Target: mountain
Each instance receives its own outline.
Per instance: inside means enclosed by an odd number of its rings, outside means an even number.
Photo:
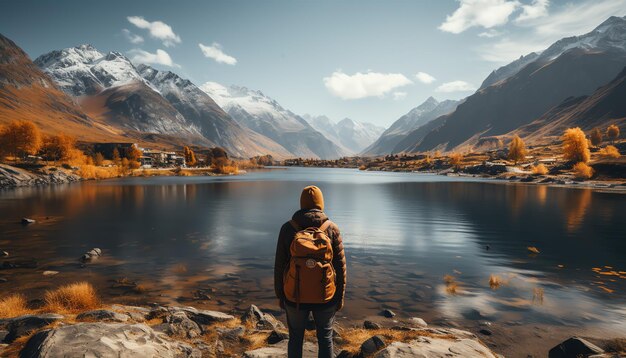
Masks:
[[[87,116],[68,96],[55,85],[54,81],[39,69],[22,49],[9,39],[0,34],[0,124],[9,122],[16,119],[22,119],[31,120],[39,126],[44,133],[51,134],[64,133],[72,135],[83,141],[88,141],[96,139],[118,140],[122,138],[111,128],[100,125]]]
[[[35,63],[54,80],[63,91],[75,98],[85,112],[101,123],[114,126],[128,135],[137,136],[147,141],[164,142],[175,145],[192,144],[202,146],[222,146],[234,157],[246,157],[265,154],[271,154],[277,157],[287,157],[290,153],[273,141],[243,128],[218,106],[211,98],[192,83],[169,71],[159,71],[148,66],[134,66],[130,60],[118,52],[102,53],[89,44],[76,47],[53,51],[36,58]]]
[[[487,139],[506,134],[537,119],[569,97],[577,97],[590,95],[599,87],[611,81],[626,66],[626,18],[611,17],[591,32],[585,35],[566,38],[558,41],[516,73],[489,86],[481,89],[467,98],[453,113],[438,121],[436,126],[428,133],[412,143],[404,143],[411,151],[450,150],[473,147]]]
[[[491,85],[514,75],[527,65],[535,61],[549,61],[556,58],[568,50],[576,48],[598,51],[622,50],[626,48],[626,17],[620,17],[612,16],[605,21],[589,33],[579,36],[575,36],[564,38],[554,43],[547,49],[539,54],[534,52],[520,58],[492,72],[483,82],[480,89],[485,88]]]
[[[328,159],[337,158],[348,154],[315,129],[301,117],[282,107],[278,102],[259,91],[251,90],[245,87],[235,86],[226,87],[214,82],[208,82],[201,86],[201,89],[214,99],[225,111],[241,125],[274,140],[295,156],[299,157]]]
[[[404,150],[406,146],[402,144],[401,148],[397,148],[398,144],[402,142],[406,139],[407,135],[435,119],[443,115],[453,112],[460,102],[460,101],[447,100],[440,102],[430,96],[425,102],[414,108],[394,122],[377,140],[363,151],[361,155],[370,156],[377,156],[400,152]]]
[[[335,123],[325,116],[312,116],[306,114],[302,116],[310,125],[336,144],[345,151],[352,155],[360,152],[375,141],[382,133],[385,129],[370,123],[360,122],[347,118]]]
[[[597,127],[603,129],[612,123],[623,127],[626,123],[626,66],[615,79],[598,89],[592,95],[573,98],[569,98],[534,121],[513,131],[509,135],[517,134],[529,141],[540,142],[550,138],[560,137],[567,128],[579,127],[586,131]]]

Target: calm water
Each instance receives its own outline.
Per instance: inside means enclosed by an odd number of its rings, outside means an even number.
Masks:
[[[435,321],[490,321],[567,326],[600,326],[626,333],[626,196],[585,190],[501,184],[422,174],[360,172],[355,170],[290,168],[256,172],[236,177],[179,177],[137,178],[0,192],[0,248],[12,253],[5,261],[37,260],[37,268],[3,269],[0,274],[9,281],[0,285],[1,293],[22,292],[32,298],[40,297],[44,290],[70,281],[87,280],[94,283],[106,300],[130,302],[175,302],[228,310],[254,303],[275,309],[272,280],[273,257],[278,230],[297,208],[301,188],[312,183],[319,186],[325,194],[327,213],[342,228],[349,266],[348,304],[344,315],[355,320],[378,314],[382,308],[392,308],[402,317],[419,316]],[[76,259],[91,247],[102,247],[105,258],[82,269]],[[443,276],[450,274],[458,285],[456,294],[449,292]],[[39,223],[24,228],[19,223],[20,217],[35,217]],[[503,283],[497,290],[489,287],[489,275],[497,275]],[[140,284],[147,291],[139,295],[121,281]],[[616,272],[618,276],[598,274],[593,268]],[[57,276],[42,276],[44,270],[61,271]],[[528,245],[540,249],[539,255],[530,255]],[[198,290],[212,298],[198,298]]]

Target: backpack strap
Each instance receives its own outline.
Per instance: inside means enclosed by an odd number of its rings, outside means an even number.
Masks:
[[[295,220],[291,219],[293,220],[290,220],[289,222],[293,228],[294,228],[296,232],[301,231],[301,228],[300,227]]]
[[[325,232],[332,223],[332,221],[331,220],[327,220],[318,228],[323,232]]]

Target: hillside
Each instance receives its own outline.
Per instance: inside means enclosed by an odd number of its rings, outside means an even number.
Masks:
[[[313,116],[305,114],[302,117],[313,127],[345,151],[351,154],[357,154],[370,145],[380,136],[385,129],[370,123],[366,123],[346,118],[336,123],[325,116]]]

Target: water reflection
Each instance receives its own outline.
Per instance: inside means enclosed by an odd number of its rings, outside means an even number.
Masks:
[[[47,288],[72,280],[87,279],[95,283],[102,294],[114,300],[179,302],[191,301],[211,307],[243,307],[247,302],[273,304],[272,268],[276,237],[281,224],[297,209],[299,193],[305,184],[316,184],[324,190],[328,214],[342,228],[348,253],[350,277],[346,315],[358,319],[387,307],[405,313],[440,318],[512,320],[523,322],[546,322],[557,325],[593,322],[611,326],[625,319],[626,278],[604,276],[591,268],[608,265],[626,271],[626,243],[622,226],[626,219],[623,196],[582,190],[519,185],[502,185],[437,176],[388,173],[367,173],[349,170],[293,169],[253,173],[242,177],[142,178],[0,192],[0,247],[11,252],[11,260],[37,258],[39,268],[0,271],[14,283],[5,290],[25,293],[34,297]],[[102,247],[106,256],[98,263],[81,269],[75,259],[91,247]],[[25,228],[16,223],[22,217],[35,217],[39,223]],[[46,269],[61,271],[59,275],[42,279],[41,272]],[[492,274],[502,279],[497,289],[492,289],[489,279]],[[443,276],[450,275],[457,286],[452,293]],[[537,246],[541,254],[529,256],[526,246]],[[118,282],[131,282],[129,290]]]

